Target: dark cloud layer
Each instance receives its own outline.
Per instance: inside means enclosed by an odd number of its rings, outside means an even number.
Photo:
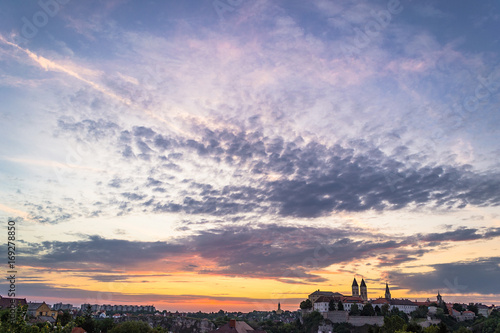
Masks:
[[[64,269],[68,266],[84,271],[102,267],[127,269],[144,262],[160,262],[174,258],[181,261],[185,258],[200,257],[204,262],[215,263],[209,268],[185,261],[185,270],[206,274],[275,279],[287,283],[320,283],[326,279],[311,272],[333,265],[372,258],[372,263],[381,267],[395,267],[415,260],[428,252],[450,243],[482,238],[489,239],[499,236],[500,229],[468,229],[462,228],[449,232],[397,237],[380,234],[369,233],[357,228],[333,228],[289,227],[274,225],[262,225],[257,227],[231,227],[202,231],[197,234],[177,239],[171,243],[159,242],[140,242],[106,239],[96,236],[92,236],[84,240],[72,242],[44,242],[40,244],[31,244],[27,264],[36,267],[45,266]],[[475,263],[434,265],[435,273],[407,275],[393,271],[392,276],[396,276],[400,287],[418,288],[420,284],[431,290],[435,285],[453,277],[445,274],[451,274],[460,277],[464,270],[477,266],[474,274],[482,276],[478,281],[492,277],[496,271],[493,265],[495,258]],[[116,275],[111,271],[94,278],[101,281],[122,280],[124,275]],[[173,273],[167,269],[179,269],[178,266],[165,265],[164,274]],[[464,280],[469,281],[466,274]],[[475,290],[483,290],[478,286]]]
[[[416,292],[440,290],[449,294],[473,293],[486,294],[500,294],[500,284],[498,283],[500,275],[500,257],[489,257],[468,261],[463,261],[452,263],[436,264],[431,266],[434,270],[430,272],[407,274],[397,271],[390,273],[390,279],[400,285]]]
[[[49,267],[57,267],[64,268],[68,267],[83,268],[93,268],[97,265],[113,267],[117,267],[132,266],[141,262],[158,260],[170,254],[178,254],[183,250],[183,246],[161,242],[142,242],[112,239],[105,239],[99,236],[89,236],[88,239],[77,241],[68,242],[54,241],[46,241],[39,244],[33,244],[23,252],[30,256],[23,258],[23,263],[27,265],[43,265]]]

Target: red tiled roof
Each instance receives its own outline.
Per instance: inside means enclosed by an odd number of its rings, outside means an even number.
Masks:
[[[362,303],[363,301],[363,299],[359,297],[355,296],[344,296],[342,300],[343,303]]]
[[[74,327],[71,332],[72,333],[88,333],[82,328],[78,327]]]
[[[384,298],[380,298],[371,302],[373,303],[371,304],[387,304],[390,302],[386,299]]]

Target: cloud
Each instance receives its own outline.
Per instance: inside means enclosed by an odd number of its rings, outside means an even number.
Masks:
[[[429,272],[421,273],[404,273],[400,271],[394,271],[390,272],[390,279],[401,287],[409,289],[414,292],[434,292],[440,289],[442,294],[465,294],[469,293],[488,294],[500,294],[500,286],[498,283],[498,277],[500,274],[500,257],[483,257],[473,260],[465,260],[452,263],[435,264],[430,266],[433,270]]]
[[[110,268],[127,266],[130,267],[145,262],[156,261],[168,256],[181,253],[184,246],[165,242],[138,242],[115,239],[105,239],[99,236],[88,236],[88,239],[77,241],[68,242],[56,241],[46,241],[39,244],[32,244],[30,251],[30,256],[23,258],[23,262],[27,265],[46,265],[55,268],[67,268],[71,267],[75,269],[106,267]]]
[[[175,271],[193,271],[203,274],[272,279],[289,283],[316,283],[328,281],[325,278],[312,272],[337,264],[368,259],[375,259],[379,267],[396,267],[415,260],[447,242],[469,241],[471,237],[462,237],[463,229],[437,234],[406,236],[397,237],[353,227],[335,228],[324,228],[280,226],[272,224],[253,226],[226,226],[198,231],[193,234],[175,238],[170,242],[144,242],[102,238],[98,236],[90,236],[86,239],[70,242],[53,241],[29,245],[30,257],[24,259],[27,265],[36,267],[47,266],[62,269],[69,267],[84,271],[96,268],[113,268],[130,269],[147,261],[151,270],[156,265],[170,268],[169,274]],[[473,230],[465,234],[487,235],[489,239],[500,236],[497,229],[479,231]],[[112,271],[101,279],[107,279],[114,275]]]

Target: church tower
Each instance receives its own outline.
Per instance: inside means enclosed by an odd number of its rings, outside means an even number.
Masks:
[[[386,284],[385,299],[390,300],[391,298],[391,296],[389,288],[387,282]]]
[[[276,314],[280,315],[284,312],[283,311],[281,308],[280,303],[278,303],[278,311],[277,309]]]
[[[443,302],[442,296],[440,294],[438,290],[437,301],[438,305],[441,305]]]
[[[369,300],[368,299],[367,294],[367,287],[363,278],[360,285],[360,292],[361,298],[365,301]]]
[[[352,295],[353,297],[357,297],[361,296],[359,294],[359,289],[358,284],[355,278],[354,278],[352,286]]]

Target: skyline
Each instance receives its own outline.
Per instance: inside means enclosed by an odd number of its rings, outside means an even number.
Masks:
[[[273,310],[280,301],[282,309],[293,310],[316,289],[349,293],[353,276],[365,278],[370,299],[383,295],[387,281],[395,298],[434,299],[438,289],[446,301],[500,303],[500,146],[500,68],[499,53],[500,3],[491,0],[475,4],[464,1],[421,2],[411,1],[224,1],[100,1],[42,0],[38,2],[4,2],[0,4],[0,82],[2,137],[0,144],[0,221],[16,218],[18,255],[17,297],[77,304],[153,304],[159,309],[186,311],[232,311]]]

